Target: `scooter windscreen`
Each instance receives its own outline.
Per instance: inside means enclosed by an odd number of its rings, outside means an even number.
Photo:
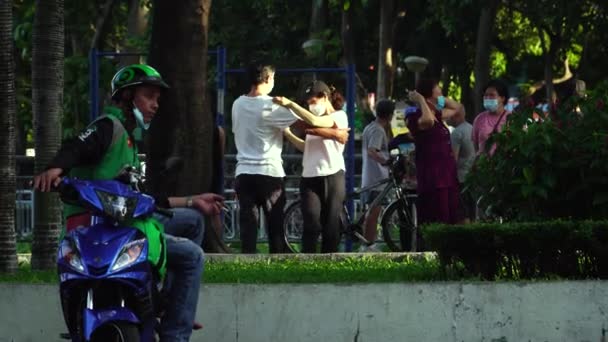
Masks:
[[[60,192],[64,202],[81,206],[94,212],[112,219],[118,222],[122,222],[128,219],[151,215],[155,209],[155,201],[151,196],[138,192],[134,191],[127,185],[121,182],[114,180],[97,180],[93,181],[65,178],[60,186]]]

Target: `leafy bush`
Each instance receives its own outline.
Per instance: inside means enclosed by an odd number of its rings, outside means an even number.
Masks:
[[[493,224],[489,223],[479,223],[467,225],[429,225],[423,230],[424,238],[430,249],[437,251],[442,268],[451,272],[460,272],[461,276],[480,276],[484,279],[513,279],[550,278],[555,277],[580,279],[591,278],[608,278],[608,221],[549,221],[542,222]]]
[[[604,102],[608,95],[608,83],[604,83],[583,98],[575,96],[553,109],[551,115],[542,121],[534,121],[534,104],[523,104],[509,117],[504,130],[489,139],[488,144],[496,143],[497,149],[492,157],[479,157],[467,181],[467,185],[483,196],[484,204],[491,207],[494,213],[508,219],[524,221],[552,218],[597,219],[608,218],[608,114]]]

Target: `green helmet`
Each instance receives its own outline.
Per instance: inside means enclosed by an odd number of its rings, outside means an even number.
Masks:
[[[155,69],[150,66],[141,64],[133,64],[122,68],[115,74],[111,82],[112,98],[116,96],[120,90],[136,85],[146,84],[158,86],[162,88],[170,88],[163,80],[161,75]]]

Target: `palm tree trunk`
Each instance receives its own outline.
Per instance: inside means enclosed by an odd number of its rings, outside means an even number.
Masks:
[[[482,106],[483,88],[488,83],[490,75],[490,64],[491,42],[497,10],[499,5],[497,0],[489,0],[482,9],[479,21],[477,35],[475,61],[474,69],[475,83],[473,95],[474,113],[475,116],[482,111]]]
[[[33,31],[32,88],[36,154],[35,165],[35,173],[42,172],[54,156],[61,143],[61,120],[63,92],[64,49],[64,9],[63,0],[37,0]],[[55,267],[58,235],[61,227],[61,206],[56,193],[36,193],[34,202],[35,212],[35,219],[33,236],[31,265],[33,269],[51,269]]]
[[[14,273],[17,269],[17,264],[15,230],[15,200],[16,178],[15,169],[16,113],[15,80],[12,37],[12,1],[1,1],[0,6],[0,273]]]

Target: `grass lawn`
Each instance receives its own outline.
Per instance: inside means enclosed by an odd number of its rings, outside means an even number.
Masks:
[[[205,283],[245,283],[249,284],[300,283],[358,283],[381,282],[402,282],[444,280],[448,278],[443,273],[437,260],[405,257],[400,260],[395,260],[384,258],[377,258],[371,256],[355,257],[337,260],[313,259],[309,260],[297,259],[264,259],[253,261],[215,261],[206,263],[203,279]],[[22,264],[16,274],[0,274],[0,282],[35,283],[58,283],[56,271],[32,271],[28,264]]]

